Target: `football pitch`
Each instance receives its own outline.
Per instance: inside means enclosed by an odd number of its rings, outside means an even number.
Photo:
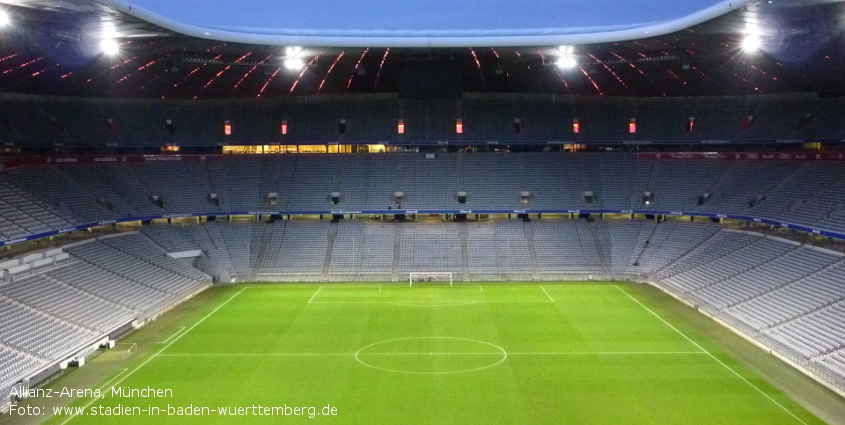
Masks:
[[[504,284],[415,287],[396,285],[244,285],[212,289],[208,301],[176,323],[168,324],[164,335],[91,388],[101,389],[102,397],[80,397],[59,415],[46,417],[49,423],[94,424],[209,423],[469,424],[817,424],[823,422],[731,358],[715,350],[706,336],[690,333],[683,321],[671,319],[625,284]],[[113,394],[112,386],[127,394]]]

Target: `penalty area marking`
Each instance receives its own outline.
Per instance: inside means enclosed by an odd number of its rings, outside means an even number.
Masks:
[[[554,300],[551,296],[542,285],[540,285],[540,289],[544,292],[551,302],[554,302]]]
[[[250,288],[248,287],[244,287],[239,291],[218,306],[213,310],[175,338],[164,346],[164,347],[125,375],[113,384],[112,386],[118,385],[136,372],[155,358],[161,355],[168,348],[219,310],[243,292],[245,290]],[[85,411],[88,407],[96,401],[105,398],[108,392],[103,392],[101,396],[96,398],[92,398],[89,402],[84,405],[81,410]],[[74,419],[78,415],[74,413],[59,425],[64,425]]]
[[[318,289],[312,296],[309,300],[308,303],[312,303],[313,300],[317,295],[323,288],[321,285]]]
[[[674,331],[690,342],[705,354],[714,360],[765,397],[802,424],[807,425],[803,420],[753,383],[740,374],[735,370],[726,364],[678,329],[660,316],[648,307],[635,298],[629,293],[617,285],[613,285],[620,291],[637,304],[639,305]]]

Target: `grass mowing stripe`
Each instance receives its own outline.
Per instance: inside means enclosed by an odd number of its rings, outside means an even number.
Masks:
[[[807,425],[804,421],[768,394],[730,367],[689,337],[631,295],[626,291],[617,285],[614,285],[616,288],[655,317],[679,334],[721,365],[750,386],[784,411],[801,423]]]
[[[201,319],[166,345],[160,350],[143,362],[130,372],[125,375],[111,386],[118,385],[136,372],[167,349],[173,344],[227,304],[249,287],[244,287],[234,295],[222,303],[208,314]],[[99,398],[94,398],[83,406],[82,405],[82,410],[86,409],[97,400],[103,399],[108,392],[104,392]],[[73,414],[60,424],[65,425],[76,417],[76,414]]]

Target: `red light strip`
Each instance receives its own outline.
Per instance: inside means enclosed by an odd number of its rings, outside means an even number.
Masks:
[[[169,94],[173,89],[179,86],[186,81],[193,75],[197,73],[201,68],[207,66],[207,64],[204,64],[194,69],[190,72],[183,78],[172,86],[172,88],[168,91],[166,95],[163,95],[162,98],[165,98],[167,94]],[[222,54],[219,55],[215,57],[214,56],[214,60],[217,60],[223,56]]]
[[[198,68],[193,69],[188,75],[181,80],[173,84],[174,89],[176,87],[177,87],[189,77],[199,71],[200,67],[196,67]]]
[[[251,68],[248,72],[243,75],[239,81],[235,84],[230,92],[230,94],[242,84],[245,79],[249,77],[252,73],[254,71],[258,68],[258,65],[256,65]],[[273,57],[273,53],[272,55],[267,56],[264,60],[260,61],[259,64],[263,64],[272,57]]]
[[[382,69],[389,53],[390,49],[388,48],[387,48],[383,56],[379,66],[374,85],[374,88],[376,88],[381,74]]]
[[[264,84],[260,90],[256,97],[261,97],[261,96],[269,84],[276,76],[281,70],[282,69],[281,67],[276,70]]]
[[[592,54],[588,52],[586,52],[588,56],[589,56],[594,60],[599,63],[609,72],[613,75],[616,79],[624,88],[628,89],[628,87],[622,79],[609,67],[596,57]]]
[[[153,65],[157,60],[158,59],[156,59],[138,68],[138,72],[143,70],[149,66]],[[116,83],[121,83],[127,80],[127,79],[131,78],[132,74],[128,73],[125,76],[116,81]]]
[[[15,70],[23,68],[39,61],[45,58],[43,56],[36,59],[34,59],[19,65],[12,68],[6,69],[8,70],[3,71],[3,74],[7,74],[7,73],[15,71]]]
[[[19,56],[19,54],[17,53],[1,58],[0,57],[0,62]]]
[[[779,80],[777,78],[770,75],[766,72],[760,69],[755,65],[748,64],[745,60],[744,60],[739,61],[745,65],[746,65],[765,76],[771,78],[775,81]]]
[[[137,56],[130,58],[123,61],[124,62],[119,62],[116,64],[110,67],[109,69],[112,70],[116,68],[121,65],[126,64],[131,61],[137,58]]]
[[[348,81],[347,86],[346,85],[347,90],[350,88],[354,78],[356,75],[362,61],[369,50],[367,47],[359,58],[354,67],[353,72]]]
[[[33,77],[37,76],[41,74],[50,68],[50,67],[34,72],[31,76],[32,77]]]
[[[640,75],[647,79],[653,86],[658,87],[653,80],[640,69],[623,57],[614,52],[609,52],[614,56],[621,60],[626,61],[630,67],[637,71]],[[667,94],[666,93],[661,91],[663,96],[667,96]]]
[[[472,55],[479,71],[480,77],[485,90],[486,92],[486,82],[481,66],[479,59],[473,48],[470,48],[471,55]]]
[[[224,69],[220,71],[207,81],[203,86],[197,93],[193,98],[197,99],[200,94],[207,88],[218,78],[232,67],[232,65],[227,65]],[[237,59],[234,63],[240,62],[252,54],[252,52],[250,52]]]
[[[578,67],[589,81],[595,88],[598,91],[599,95],[603,95],[602,91],[596,83],[583,68],[579,67]]]
[[[308,71],[309,67],[304,67],[291,87],[287,95],[291,95],[297,86],[301,79],[305,74]],[[315,64],[319,58],[328,48],[325,48],[320,52],[309,62],[309,66]]]
[[[329,68],[326,74],[318,87],[318,92],[321,91],[321,90],[327,79],[329,75],[335,67],[340,59],[342,58],[345,53],[345,51],[341,51],[340,55],[338,56]]]

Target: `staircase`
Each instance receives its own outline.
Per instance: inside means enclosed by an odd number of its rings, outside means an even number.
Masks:
[[[334,245],[337,238],[339,225],[336,221],[329,224],[329,228],[327,234],[327,240],[326,251],[322,267],[321,282],[328,282],[330,272]]]
[[[470,281],[469,268],[469,259],[468,238],[469,240],[467,223],[459,223],[459,231],[461,252],[462,272],[462,280],[466,282]]]
[[[604,272],[609,275],[610,273],[610,264],[604,250],[601,245],[595,223],[587,223],[587,227],[590,233],[592,241],[601,264],[603,264]]]
[[[537,281],[541,280],[538,273],[539,265],[536,253],[534,232],[532,224],[529,222],[523,222],[523,231],[524,237],[526,241],[528,250],[530,257],[532,268],[532,280]]]
[[[253,275],[265,268],[265,257],[266,251],[273,237],[274,232],[277,226],[270,224],[265,224],[262,228],[262,232],[258,248],[258,252],[256,256],[255,263],[252,265]],[[280,230],[284,233],[284,226],[280,226]]]
[[[401,261],[401,243],[403,231],[401,224],[395,222],[394,227],[394,238],[393,257],[392,276],[391,280],[394,282],[400,282],[399,270]]]

